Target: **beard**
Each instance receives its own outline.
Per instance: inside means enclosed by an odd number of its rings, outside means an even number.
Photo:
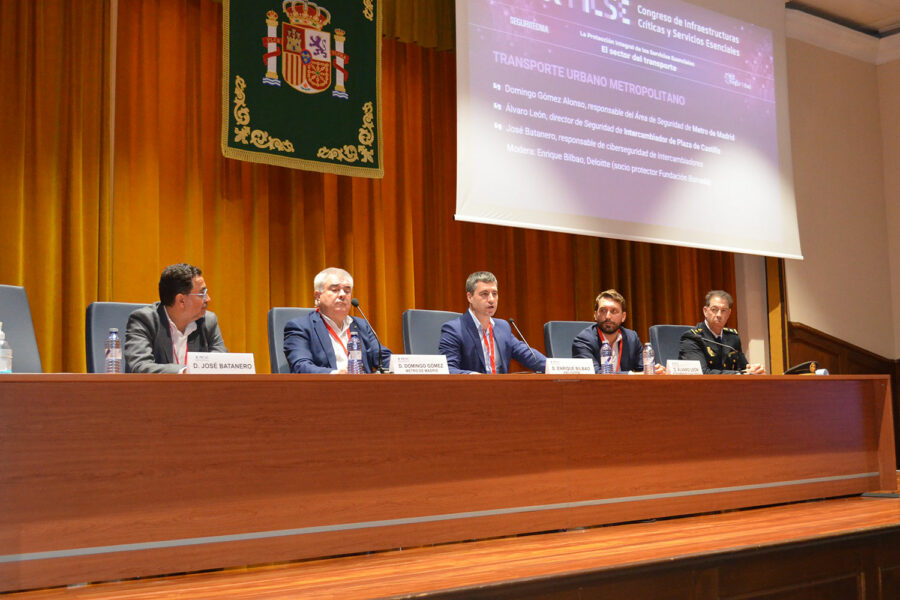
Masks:
[[[610,335],[616,333],[619,329],[620,325],[611,322],[606,321],[599,323],[599,327],[604,334]]]

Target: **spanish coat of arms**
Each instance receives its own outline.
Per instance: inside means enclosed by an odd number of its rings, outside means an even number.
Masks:
[[[266,65],[266,72],[262,82],[268,85],[281,86],[281,78],[291,87],[306,94],[317,94],[329,89],[334,79],[333,96],[344,99],[349,98],[346,88],[348,55],[343,52],[347,34],[342,29],[333,29],[334,48],[331,46],[332,34],[324,29],[330,24],[331,16],[328,10],[308,0],[283,0],[282,9],[289,22],[281,23],[281,36],[278,35],[279,15],[271,9],[266,15],[267,35],[261,39],[266,48],[263,58]],[[281,77],[278,73],[278,61],[281,57]]]

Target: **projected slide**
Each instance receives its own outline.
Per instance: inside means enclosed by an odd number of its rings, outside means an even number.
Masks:
[[[800,256],[793,193],[783,184],[779,169],[772,32],[766,29],[677,0],[582,0],[458,1],[458,219],[781,256]]]

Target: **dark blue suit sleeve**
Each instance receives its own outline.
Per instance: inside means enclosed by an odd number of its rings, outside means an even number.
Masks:
[[[622,364],[622,371],[628,371],[633,370],[638,371],[642,371],[643,367],[643,348],[640,340],[636,332],[629,330],[626,335],[626,337],[623,341],[623,345],[627,344],[627,349],[623,350],[627,355],[623,357]]]
[[[374,332],[370,324],[366,321],[362,319],[355,319],[359,325],[360,340],[364,348],[365,360],[365,367],[367,372],[374,372],[373,365],[378,365],[378,359],[379,345]],[[381,364],[384,369],[388,369],[392,352],[388,347],[381,345]]]
[[[292,319],[287,323],[284,330],[284,352],[292,373],[314,373],[325,374],[330,373],[334,369],[329,366],[319,366],[328,363],[327,358],[321,350],[314,352],[311,336],[315,335],[314,331],[304,323],[302,319]]]
[[[546,365],[546,357],[540,352],[532,348],[517,338],[512,338],[512,357],[520,363],[535,372],[541,372],[545,371]]]
[[[498,368],[498,372],[509,373],[509,357],[514,359],[531,370],[543,372],[546,366],[546,357],[535,349],[533,354],[532,349],[526,344],[513,335],[510,326],[507,321],[499,320],[495,320],[494,332],[495,340],[504,345],[506,351],[502,355],[504,362],[501,369]]]

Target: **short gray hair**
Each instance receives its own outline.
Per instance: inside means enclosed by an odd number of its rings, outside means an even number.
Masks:
[[[497,283],[497,278],[491,272],[483,271],[478,271],[469,275],[466,282],[466,289],[467,293],[474,293],[476,285],[480,282],[487,283]]]
[[[711,290],[706,294],[705,301],[705,306],[710,306],[711,299],[715,297],[718,297],[726,301],[730,309],[733,305],[733,299],[731,295],[727,292],[723,290]]]
[[[353,278],[346,270],[334,267],[329,267],[319,272],[314,279],[314,290],[320,292],[324,291],[326,282],[330,277],[345,278],[350,282],[351,287],[353,287]]]

